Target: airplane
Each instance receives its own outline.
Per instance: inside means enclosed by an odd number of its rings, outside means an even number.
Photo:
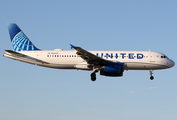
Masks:
[[[9,33],[13,49],[14,50],[5,50],[6,52],[2,55],[5,57],[19,61],[40,66],[59,69],[73,69],[82,70],[93,71],[90,76],[92,81],[96,81],[96,73],[100,71],[100,75],[111,77],[119,77],[123,76],[124,69],[125,70],[149,70],[150,74],[150,79],[153,80],[155,76],[152,76],[154,70],[157,70],[170,68],[174,66],[175,62],[162,53],[149,51],[88,51],[83,49],[83,48],[70,44],[72,50],[64,50],[60,49],[50,50],[43,50],[39,49],[35,46],[18,26],[14,23],[9,23],[8,26]]]

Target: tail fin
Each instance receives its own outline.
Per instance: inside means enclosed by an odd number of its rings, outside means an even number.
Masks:
[[[26,51],[37,50],[41,50],[39,49],[32,44],[32,43],[28,38],[18,26],[14,23],[9,23],[8,26],[8,28],[11,40],[12,46],[14,51]]]

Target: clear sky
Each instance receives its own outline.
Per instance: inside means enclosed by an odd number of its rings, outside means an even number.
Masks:
[[[152,82],[149,78],[149,71],[125,71],[123,77],[105,77],[97,74],[97,81],[93,82],[89,79],[91,71],[62,70],[46,68],[32,65],[6,58],[2,56],[6,49],[12,49],[9,35],[7,27],[7,23],[17,23],[24,32],[38,48],[46,50],[51,50],[59,48],[66,50],[70,50],[69,44],[79,46],[87,50],[110,50],[147,51],[149,50],[163,53],[176,62],[177,58],[176,54],[177,50],[177,1],[175,0],[93,0],[27,0],[0,0],[0,35],[1,39],[0,50],[1,51],[0,64],[0,120],[177,120],[177,87],[176,66],[172,68],[164,70],[154,71],[155,78]]]

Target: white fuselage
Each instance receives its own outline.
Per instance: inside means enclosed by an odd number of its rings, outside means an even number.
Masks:
[[[16,60],[36,65],[46,67],[60,69],[70,69],[91,70],[93,71],[90,75],[92,81],[96,81],[96,73],[100,71],[100,75],[114,77],[119,77],[123,76],[124,69],[125,70],[149,70],[151,75],[150,79],[153,80],[154,78],[152,75],[152,71],[154,70],[172,68],[175,64],[175,63],[163,54],[157,52],[145,51],[88,51],[81,48],[81,47],[70,44],[71,48],[75,50],[76,51],[66,51],[59,49],[52,50],[50,51],[38,49],[28,38],[18,26],[14,23],[9,23],[8,26],[9,33],[13,49],[14,50],[4,50],[7,52],[3,54],[3,56]]]
[[[87,51],[102,58],[108,60],[116,62],[120,62],[124,63],[124,70],[150,70],[164,69],[172,67],[174,64],[174,62],[166,57],[165,55],[157,52],[145,51]],[[57,50],[47,51],[19,51],[21,52],[18,52],[31,57],[45,62],[47,63],[45,63],[35,60],[29,60],[28,57],[16,57],[9,53],[4,53],[4,56],[9,58],[28,63],[46,67],[61,69],[74,69],[89,70],[93,70],[88,67],[88,66],[87,62],[80,57],[80,56],[76,54],[76,51],[66,51],[58,49]]]

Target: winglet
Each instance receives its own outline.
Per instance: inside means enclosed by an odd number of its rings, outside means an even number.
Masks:
[[[72,50],[75,46],[74,45],[70,44]]]

